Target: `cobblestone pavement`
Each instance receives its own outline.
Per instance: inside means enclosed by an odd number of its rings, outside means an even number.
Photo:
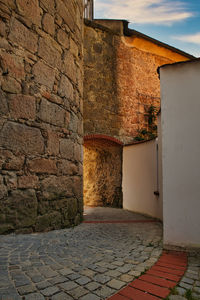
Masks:
[[[31,300],[47,299],[56,300],[74,299],[91,300],[105,299],[116,292],[155,263],[162,252],[162,224],[157,223],[133,223],[111,224],[82,224],[74,228],[59,230],[41,234],[17,235],[12,234],[4,236],[0,236],[0,300],[6,300],[24,299]],[[120,210],[107,208],[104,212],[109,212],[104,218],[136,220],[148,219],[140,215],[134,214]],[[86,211],[86,218],[92,219],[91,214],[91,210]],[[103,213],[100,208],[99,213]]]
[[[200,254],[195,253],[197,254],[190,254],[188,258],[188,267],[186,272],[181,280],[179,284],[174,290],[173,292],[179,295],[172,295],[168,298],[171,300],[183,300],[187,299],[192,300],[200,299]]]

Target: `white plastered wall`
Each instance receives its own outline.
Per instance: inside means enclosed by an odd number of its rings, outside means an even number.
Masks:
[[[157,143],[155,139],[151,141],[127,146],[123,147],[123,179],[122,183],[123,191],[123,208],[132,211],[137,212],[161,219],[162,219],[162,205],[159,197],[154,195],[154,191],[158,191],[157,180]]]
[[[160,69],[161,85],[161,91],[162,133],[162,156],[163,178],[163,198],[164,244],[167,245],[186,247],[200,247],[200,60],[196,61],[164,66]]]

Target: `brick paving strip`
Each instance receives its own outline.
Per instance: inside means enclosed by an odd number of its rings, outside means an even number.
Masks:
[[[178,252],[172,251],[168,252],[164,251],[161,256],[154,266],[149,269],[145,274],[140,276],[140,277],[129,284],[124,288],[114,295],[106,300],[125,300],[129,299],[136,300],[154,300],[165,299],[170,293],[172,288],[176,286],[179,282],[184,274],[187,268],[187,254],[184,252]]]

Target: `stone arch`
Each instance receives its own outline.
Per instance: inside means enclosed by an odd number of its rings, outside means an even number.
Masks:
[[[101,206],[122,207],[122,149],[123,143],[117,139],[106,135],[95,134],[93,135],[88,135],[84,137],[84,162],[83,166],[84,190],[84,204],[88,206]]]

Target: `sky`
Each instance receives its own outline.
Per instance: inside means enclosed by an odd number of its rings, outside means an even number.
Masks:
[[[200,57],[200,0],[94,0],[94,14],[95,18],[116,19],[124,19],[130,22],[129,27],[145,34],[160,41],[168,44],[184,51],[197,57]]]

